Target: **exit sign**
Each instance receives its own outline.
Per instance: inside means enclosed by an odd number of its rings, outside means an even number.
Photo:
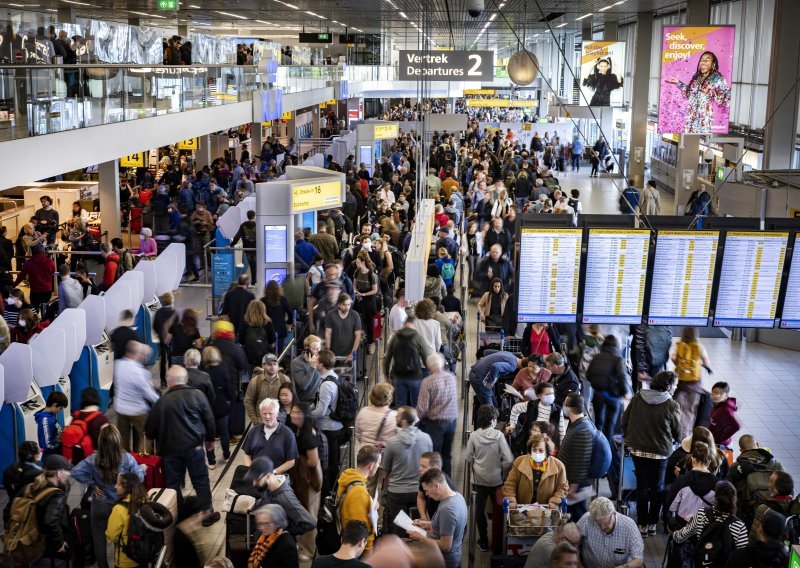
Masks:
[[[157,0],[158,10],[163,11],[178,11],[178,0]]]

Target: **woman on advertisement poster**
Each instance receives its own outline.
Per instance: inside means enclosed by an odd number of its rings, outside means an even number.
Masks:
[[[666,80],[666,83],[676,85],[688,102],[684,118],[685,124],[684,133],[707,133],[712,132],[714,114],[713,101],[718,107],[728,109],[730,102],[731,90],[725,78],[719,71],[719,64],[717,56],[712,51],[706,51],[701,56],[695,73],[687,85],[674,76]]]
[[[612,62],[610,57],[605,58],[598,58],[595,63],[592,73],[583,80],[583,86],[592,89],[594,92],[590,102],[590,106],[610,106],[610,100],[611,92],[623,86],[623,79],[617,74],[612,72]]]

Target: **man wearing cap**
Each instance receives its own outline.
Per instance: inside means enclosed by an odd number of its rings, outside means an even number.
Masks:
[[[182,498],[181,485],[188,470],[191,481],[197,495],[206,510],[213,509],[204,442],[213,442],[216,434],[214,417],[206,396],[199,390],[188,386],[188,374],[185,368],[174,364],[167,371],[167,390],[150,411],[145,427],[145,431],[148,437],[157,441],[157,452],[162,457],[167,487],[175,489],[178,494],[179,502]],[[203,526],[209,526],[220,519],[220,514],[215,512],[203,520]]]
[[[261,420],[259,406],[266,398],[277,399],[280,386],[284,383],[292,381],[280,371],[277,356],[271,352],[263,356],[261,367],[255,367],[250,381],[247,386],[244,401],[245,411],[253,424],[259,424]]]
[[[45,551],[43,557],[32,563],[30,567],[68,567],[69,546],[67,541],[69,533],[69,509],[66,502],[67,483],[70,476],[71,465],[66,458],[58,454],[51,454],[44,458],[42,475],[25,488],[21,494],[26,496],[40,499],[36,504],[36,516],[38,528],[45,543]]]
[[[281,506],[286,513],[289,524],[286,530],[295,537],[307,533],[316,528],[316,521],[299,501],[290,485],[287,475],[276,473],[273,460],[265,456],[254,459],[244,478],[245,481],[251,482],[256,489],[263,491],[261,499],[254,504],[253,511],[266,504],[276,504]]]
[[[299,455],[294,433],[288,428],[277,421],[280,407],[278,400],[267,398],[260,403],[259,408],[262,426],[258,428],[254,422],[254,427],[250,429],[243,443],[242,449],[245,454],[243,460],[244,465],[250,466],[254,460],[260,457],[269,457],[272,463],[279,464],[275,469],[275,473],[280,474],[287,472],[295,465],[295,461]]]

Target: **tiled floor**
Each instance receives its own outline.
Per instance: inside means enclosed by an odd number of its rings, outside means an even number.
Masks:
[[[754,434],[762,445],[771,448],[784,466],[796,479],[800,479],[800,415],[797,411],[800,406],[800,392],[795,385],[800,368],[800,351],[790,351],[756,343],[734,342],[726,338],[702,339],[709,355],[714,375],[703,379],[707,389],[715,380],[727,380],[732,386],[732,396],[737,397],[742,425],[741,433]],[[562,184],[567,189],[580,188],[585,213],[612,213],[616,211],[617,191],[608,179],[590,179],[587,174],[567,175]],[[208,288],[185,286],[175,295],[178,309],[193,308],[201,312],[201,334],[208,335],[208,322],[204,320]],[[224,520],[204,531],[203,541],[211,553],[224,554]],[[660,565],[666,541],[663,536],[646,539],[646,561],[649,566]],[[461,422],[453,458],[453,477],[458,487],[462,488],[465,468],[461,438]],[[220,509],[233,469],[241,460],[240,455],[213,495],[215,508]],[[468,366],[473,362],[475,339],[474,323],[469,328],[466,353]],[[475,562],[481,568],[489,567],[489,554],[476,551]],[[217,469],[209,472],[212,486],[216,483],[224,467],[218,464]],[[77,503],[79,491],[76,487],[70,496],[73,506]],[[662,193],[662,202],[671,203],[671,196]],[[0,509],[4,506],[5,494],[0,499]],[[798,349],[800,349],[800,334],[798,334]],[[456,375],[461,376],[461,364]],[[466,551],[463,565],[467,565]]]

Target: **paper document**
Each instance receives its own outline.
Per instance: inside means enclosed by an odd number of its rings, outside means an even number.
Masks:
[[[510,385],[505,385],[504,390],[506,394],[509,394],[519,399],[524,399],[523,395],[519,393],[519,391],[514,388]]]
[[[393,522],[397,526],[409,532],[416,532],[424,536],[428,536],[427,535],[426,531],[419,527],[413,524],[412,520],[405,512],[401,510],[395,518]]]

